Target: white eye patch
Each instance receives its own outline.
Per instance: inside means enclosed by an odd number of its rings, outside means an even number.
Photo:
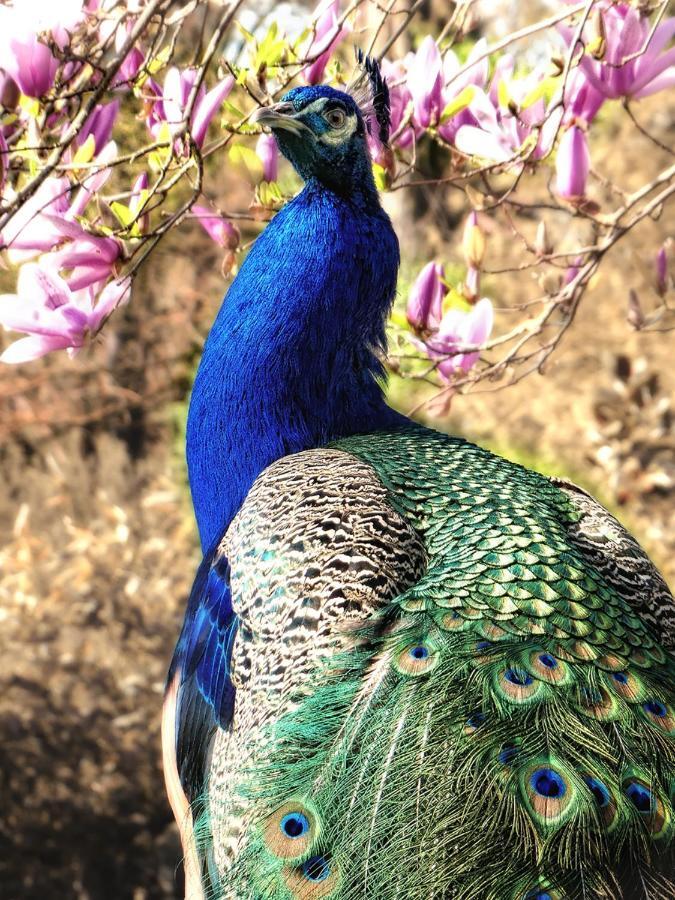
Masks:
[[[354,115],[346,115],[344,126],[337,128],[331,128],[317,138],[318,140],[330,146],[336,146],[351,138],[358,126],[357,117]],[[326,102],[324,98],[319,98],[303,108],[302,113],[315,113],[322,115]]]
[[[356,130],[357,126],[357,120],[356,116],[348,116],[342,126],[338,128],[331,128],[319,136],[319,140],[326,144],[335,146],[342,143],[346,140],[352,137]]]

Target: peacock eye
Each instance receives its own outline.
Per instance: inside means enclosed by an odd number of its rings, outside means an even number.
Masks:
[[[326,112],[324,117],[330,126],[335,129],[341,128],[344,125],[346,117],[344,111],[337,109],[332,109]]]

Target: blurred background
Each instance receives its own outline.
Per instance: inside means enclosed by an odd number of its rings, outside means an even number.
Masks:
[[[200,557],[184,470],[182,433],[190,387],[203,342],[228,283],[221,273],[222,252],[193,221],[169,236],[138,275],[131,304],[113,318],[93,348],[72,360],[61,354],[25,366],[0,368],[0,661],[0,897],[156,900],[182,896],[179,839],[166,802],[161,774],[159,726],[164,677],[182,619],[187,592]],[[655,251],[675,229],[673,210],[665,209],[658,221],[646,221],[612,252],[590,289],[573,326],[544,371],[503,390],[487,384],[443,407],[425,404],[429,390],[392,375],[391,403],[438,428],[462,435],[533,468],[571,478],[597,495],[634,533],[675,586],[675,452],[673,332],[634,332],[626,322],[628,290],[647,298],[653,289]],[[399,295],[404,302],[411,279],[432,254],[451,265],[461,258],[458,247],[466,211],[451,191],[419,188],[385,197],[404,249]],[[594,168],[628,191],[670,158],[629,129],[626,117],[607,115],[594,148]],[[667,147],[675,145],[675,98],[671,92],[640,103],[641,123]],[[246,208],[251,189],[224,159],[210,178],[222,209]],[[528,271],[486,280],[484,290],[498,305],[516,303]],[[488,234],[487,269],[507,266],[512,246],[507,234]],[[243,241],[253,239],[262,226],[242,222]],[[0,291],[10,290],[11,275],[0,271]],[[428,4],[427,23],[439,5]]]

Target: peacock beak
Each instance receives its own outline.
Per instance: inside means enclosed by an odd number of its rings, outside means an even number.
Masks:
[[[286,102],[282,102],[266,107],[261,107],[255,111],[251,119],[252,122],[268,127],[273,131],[278,129],[292,132],[297,134],[305,130],[310,130],[307,125],[298,119],[296,111],[292,103]]]

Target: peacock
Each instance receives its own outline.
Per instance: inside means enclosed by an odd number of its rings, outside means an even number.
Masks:
[[[191,900],[361,900],[578,900],[675,897],[673,873],[675,762],[675,602],[661,576],[631,535],[592,497],[569,482],[544,477],[467,442],[420,426],[388,407],[383,399],[385,322],[397,285],[399,246],[374,184],[367,139],[388,141],[389,93],[376,62],[365,58],[355,83],[344,91],[325,85],[297,87],[256,115],[304,181],[304,189],[275,216],[252,247],[228,291],[206,342],[191,398],[186,432],[189,479],[203,553],[168,677],[163,720],[163,751],[168,794],[183,838],[187,896]]]

